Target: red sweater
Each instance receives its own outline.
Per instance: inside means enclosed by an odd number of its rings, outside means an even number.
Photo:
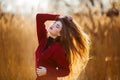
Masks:
[[[44,52],[43,49],[45,48],[47,41],[47,32],[45,28],[45,24],[44,23],[48,20],[54,20],[60,15],[48,14],[37,14],[36,17],[37,33],[38,41],[39,44],[38,49],[37,47],[35,54],[36,52],[36,68],[40,66],[43,66],[47,68],[47,75],[41,77],[39,76],[38,75],[36,80],[57,80],[57,77],[61,77],[66,76],[68,75],[70,71],[69,66],[69,62],[66,60],[65,51],[64,49],[59,42],[56,42],[52,43]]]

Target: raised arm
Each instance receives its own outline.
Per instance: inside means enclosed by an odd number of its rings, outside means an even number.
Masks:
[[[45,28],[45,23],[44,25],[45,21],[50,20],[54,20],[60,15],[56,14],[48,14],[42,13],[38,13],[36,16],[36,20],[37,34],[39,44],[40,42],[40,41],[46,38],[47,38],[47,32]]]

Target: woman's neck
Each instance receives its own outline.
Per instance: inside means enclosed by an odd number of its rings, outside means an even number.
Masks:
[[[53,38],[54,39],[58,38],[56,37],[58,36],[54,36],[49,33],[48,36],[49,37]]]

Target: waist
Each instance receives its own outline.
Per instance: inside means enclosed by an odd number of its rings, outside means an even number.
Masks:
[[[51,76],[47,76],[49,75],[45,76],[37,76],[36,80],[57,80],[57,77]]]

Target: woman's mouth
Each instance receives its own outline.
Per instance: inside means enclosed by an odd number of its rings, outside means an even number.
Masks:
[[[50,27],[51,30],[54,28]]]

